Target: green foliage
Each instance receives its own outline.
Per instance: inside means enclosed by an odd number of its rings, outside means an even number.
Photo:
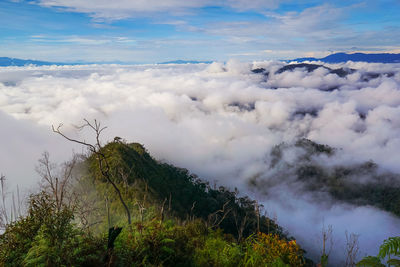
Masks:
[[[225,233],[231,234],[240,239],[257,232],[257,220],[260,224],[259,227],[262,232],[275,233],[284,238],[283,229],[271,220],[264,216],[258,218],[256,202],[247,197],[238,197],[238,191],[232,192],[222,186],[218,187],[212,187],[206,182],[201,181],[196,175],[190,174],[188,170],[180,168],[164,163],[158,162],[150,156],[142,145],[136,143],[128,144],[117,142],[112,142],[103,147],[102,151],[107,158],[114,181],[123,189],[128,205],[131,209],[136,209],[138,203],[147,207],[159,205],[164,202],[169,211],[169,215],[185,220],[189,217],[196,217],[210,222],[211,226],[223,229]],[[88,160],[89,166],[89,176],[94,177],[97,182],[102,182],[103,178],[99,171],[96,158],[93,154]],[[120,203],[113,206],[113,210],[120,210]],[[217,212],[224,207],[224,212]],[[106,189],[102,188],[102,196]],[[218,225],[212,224],[217,221]],[[98,189],[102,186],[97,185]]]
[[[321,267],[327,267],[328,265],[328,257],[329,259],[328,255],[324,254],[321,256],[321,258],[320,263],[321,261]]]
[[[400,266],[400,260],[398,259],[390,259],[386,262],[391,266],[398,267]]]
[[[370,256],[364,257],[361,261],[357,263],[357,266],[368,266],[375,267],[386,266],[380,262],[384,259],[387,257],[389,258],[387,262],[390,266],[400,266],[400,260],[391,258],[393,256],[400,256],[400,237],[389,237],[388,239],[384,240],[383,244],[380,246],[379,253],[377,257]]]
[[[381,262],[380,258],[372,256],[369,256],[365,257],[355,265],[358,267],[385,267],[385,265],[381,263]]]
[[[43,192],[30,197],[29,213],[26,217],[7,227],[5,233],[0,236],[0,265],[9,266],[79,266],[83,265],[92,266],[99,264],[99,259],[104,252],[104,247],[101,240],[97,240],[91,236],[86,235],[72,224],[73,216],[72,210],[66,207],[58,209],[55,203],[47,193]]]
[[[305,260],[303,256],[303,251],[294,239],[289,241],[281,238],[276,234],[266,234],[261,232],[256,235],[251,236],[244,242],[245,250],[245,254],[243,264],[243,266],[305,266]]]
[[[242,258],[242,254],[240,246],[233,242],[230,242],[224,239],[220,231],[218,231],[208,236],[203,246],[196,249],[194,258],[194,262],[196,266],[200,266],[229,267],[236,267],[241,262]]]
[[[177,225],[171,221],[162,222],[155,220],[147,221],[142,224],[136,223],[130,228],[125,228],[115,242],[115,266],[122,266],[132,265],[137,266],[190,266],[192,263],[192,259],[195,247],[202,243],[207,230],[201,222],[191,222],[184,226]]]
[[[145,222],[142,226],[134,223],[131,229],[125,228],[115,242],[114,259],[115,266],[125,266],[129,265],[138,266],[213,266],[218,267],[233,266],[253,267],[264,266],[304,266],[303,252],[295,241],[281,240],[278,235],[267,235],[260,233],[247,239],[240,243],[235,242],[234,236],[225,234],[220,230],[208,229],[201,220],[186,222],[183,226],[168,220],[164,222],[153,220]]]
[[[378,257],[380,258],[384,258],[387,256],[392,255],[399,256],[400,254],[400,237],[389,237],[386,241],[385,239],[383,243],[380,247]]]

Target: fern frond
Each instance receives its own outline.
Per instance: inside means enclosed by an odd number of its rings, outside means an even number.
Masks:
[[[386,262],[391,266],[396,267],[400,267],[400,260],[398,259],[391,259]]]
[[[399,255],[400,253],[400,237],[388,237],[390,238],[386,239],[380,247],[378,257],[382,259],[389,255]]]

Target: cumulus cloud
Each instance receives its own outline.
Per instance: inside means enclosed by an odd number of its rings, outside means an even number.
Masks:
[[[276,212],[278,221],[305,244],[307,250],[317,251],[318,245],[312,237],[323,224],[331,224],[338,236],[336,255],[341,253],[345,230],[359,234],[363,253],[373,253],[383,239],[398,233],[399,220],[386,213],[367,206],[359,207],[332,202],[316,204],[313,196],[300,194],[279,180],[275,180],[276,194],[265,194],[265,188],[248,188],[250,180],[271,178],[271,149],[283,142],[290,144],[303,137],[338,148],[340,152],[328,160],[318,159],[325,164],[359,164],[372,159],[385,171],[400,173],[400,159],[397,155],[400,150],[400,64],[374,64],[360,63],[328,64],[313,71],[302,68],[279,72],[285,63],[272,61],[248,63],[230,61],[226,63],[175,65],[144,65],[130,66],[108,65],[25,67],[5,67],[0,69],[0,122],[7,127],[0,132],[0,143],[3,148],[0,153],[1,172],[19,183],[32,184],[35,176],[33,167],[43,150],[48,150],[59,161],[68,159],[72,149],[79,152],[78,148],[51,133],[50,126],[63,122],[68,133],[91,141],[89,133],[76,133],[71,125],[79,124],[83,118],[92,119],[96,118],[109,127],[104,136],[104,141],[120,136],[128,140],[143,143],[156,158],[188,169],[205,179],[238,188],[244,193],[249,193],[263,200],[267,210]],[[347,70],[349,74],[339,76],[330,70]],[[297,159],[296,152],[286,154],[289,162]],[[254,74],[251,69],[264,68],[263,73]]]

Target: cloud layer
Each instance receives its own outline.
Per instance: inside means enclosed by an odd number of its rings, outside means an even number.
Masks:
[[[155,13],[166,12],[170,12],[173,14],[184,14],[190,13],[191,9],[211,6],[228,7],[240,10],[260,9],[265,10],[278,7],[281,0],[255,0],[250,3],[243,0],[219,0],[215,1],[205,0],[194,0],[190,1],[176,0],[150,0],[144,1],[116,0],[112,2],[105,0],[92,1],[78,0],[38,0],[36,3],[46,7],[61,7],[71,11],[91,14],[94,18],[117,19],[121,19],[131,17],[140,17]]]
[[[52,134],[50,128],[52,124],[64,123],[65,131],[91,141],[90,133],[77,133],[72,126],[80,123],[83,118],[99,120],[110,128],[105,133],[104,140],[111,140],[118,135],[128,140],[143,143],[156,158],[184,167],[206,179],[230,186],[264,200],[268,212],[277,214],[278,222],[286,227],[305,244],[307,249],[316,251],[318,246],[313,238],[322,226],[332,224],[337,236],[335,256],[339,258],[343,246],[345,230],[359,234],[363,253],[374,253],[381,241],[388,236],[399,234],[399,221],[387,213],[368,207],[355,207],[350,205],[314,203],[309,195],[296,195],[293,188],[285,188],[285,183],[281,183],[277,194],[267,198],[263,194],[264,188],[255,191],[248,187],[249,179],[269,172],[271,150],[281,142],[292,143],[302,137],[338,148],[340,153],[325,164],[356,164],[371,160],[377,163],[385,171],[400,173],[400,89],[400,64],[384,64],[349,63],[326,66],[332,69],[358,69],[342,78],[323,67],[310,72],[303,68],[297,68],[291,71],[277,72],[285,63],[272,61],[264,62],[244,63],[230,61],[225,64],[220,63],[189,65],[145,65],[135,66],[101,65],[34,67],[8,67],[0,69],[0,123],[6,126],[0,133],[1,159],[0,171],[15,183],[31,185],[35,182],[34,164],[45,149],[59,161],[68,159],[72,149],[79,152],[79,148]],[[251,73],[255,68],[264,68],[269,75]]]

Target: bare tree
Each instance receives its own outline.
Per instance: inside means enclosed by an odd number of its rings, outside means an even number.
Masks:
[[[59,165],[50,161],[50,157],[48,152],[44,152],[42,156],[39,160],[39,163],[36,167],[36,171],[42,179],[40,184],[41,188],[47,192],[55,201],[57,211],[61,211],[65,207],[67,207],[74,211],[76,217],[80,222],[83,228],[89,231],[91,226],[101,222],[101,220],[90,221],[94,212],[98,212],[100,208],[96,204],[96,198],[90,198],[87,186],[81,184],[81,180],[77,178],[78,165],[80,156],[82,155],[74,154],[71,160]],[[95,216],[96,218],[100,218],[102,216]]]
[[[359,251],[359,247],[358,238],[359,236],[353,233],[350,234],[349,235],[347,231],[345,232],[346,238],[346,258],[345,267],[355,267],[356,265],[356,263],[357,255]]]
[[[82,175],[87,175],[87,169],[85,164],[82,164],[86,158],[86,155],[77,154],[77,163],[75,167],[74,173],[74,177],[71,188],[73,198],[75,202],[76,207],[74,211],[75,214],[80,223],[82,228],[89,232],[90,232],[92,226],[96,225],[105,221],[109,222],[112,220],[107,220],[110,219],[109,212],[107,212],[107,207],[108,203],[104,207],[104,202],[108,202],[109,190],[113,188],[107,187],[106,191],[103,196],[99,195],[95,184],[93,180],[89,179],[81,179]],[[107,219],[103,219],[105,211],[107,213]],[[111,227],[111,224],[108,225]]]
[[[321,261],[320,265],[323,267],[326,267],[328,264],[328,259],[332,249],[333,245],[333,240],[332,231],[333,233],[332,225],[328,225],[328,228],[325,227],[325,225],[323,225],[322,232],[321,231],[322,237],[322,250]]]
[[[257,202],[256,200],[255,211],[257,218],[257,233],[261,232],[260,231],[260,209],[261,205],[258,204],[258,200]]]
[[[189,217],[189,221],[195,220],[194,219],[195,217],[193,211],[194,213],[195,205],[196,207],[196,202],[195,200],[192,204],[192,206],[190,210]]]
[[[67,206],[71,208],[74,208],[76,204],[76,199],[75,199],[71,189],[71,185],[73,181],[73,171],[77,162],[77,155],[74,155],[71,161],[64,163],[61,168],[57,168],[58,166],[50,161],[50,157],[48,152],[44,152],[42,157],[39,161],[39,164],[36,168],[37,173],[41,176],[42,180],[42,187],[54,198],[56,205],[57,211],[61,210],[63,206]]]
[[[5,175],[0,174],[0,194],[1,198],[0,199],[0,229],[6,229],[7,225],[19,219],[23,214],[22,207],[21,209],[22,203],[20,199],[19,189],[17,185],[17,199],[16,199],[14,190],[10,193],[11,192],[7,192],[6,179]],[[11,194],[11,198],[10,200],[9,194]]]
[[[165,198],[161,206],[160,213],[161,218],[160,219],[160,226],[161,224],[164,220],[164,215],[165,217],[164,212],[164,207],[167,200],[167,198]]]
[[[257,215],[255,206],[257,202],[250,199],[246,196],[247,197],[243,197],[237,198],[235,204],[234,202],[232,213],[238,235],[237,240],[239,242],[241,241],[246,230],[253,225],[257,226]],[[239,192],[235,187],[235,198]]]
[[[215,211],[215,212],[208,215],[207,225],[211,227],[211,228],[215,228],[219,227],[219,226],[226,217],[232,210],[230,207],[228,210],[227,206],[230,202],[229,200],[223,205],[222,209]]]
[[[239,218],[236,214],[235,218],[235,222],[237,229],[238,234],[238,238],[237,239],[239,243],[241,241],[243,237],[243,233],[245,229],[248,224],[248,213],[246,213],[244,217],[241,219],[237,219]]]
[[[6,178],[5,177],[3,174],[0,174],[0,180],[1,198],[2,204],[0,207],[0,227],[3,228],[9,223],[8,212],[7,213],[6,202],[6,195],[5,182]]]
[[[93,144],[88,143],[85,141],[78,140],[67,136],[61,131],[62,125],[61,123],[56,129],[53,125],[52,128],[53,132],[60,135],[69,141],[83,145],[88,148],[91,153],[96,157],[99,169],[102,175],[107,181],[107,182],[111,184],[118,196],[120,201],[124,208],[127,216],[128,224],[131,225],[131,215],[128,207],[124,199],[120,190],[116,184],[112,179],[112,177],[109,163],[106,156],[102,151],[102,146],[100,140],[100,134],[108,127],[102,127],[100,123],[96,120],[92,123],[85,119],[84,120],[85,123],[81,126],[78,126],[77,129],[82,130],[88,128],[95,132],[95,143]]]

